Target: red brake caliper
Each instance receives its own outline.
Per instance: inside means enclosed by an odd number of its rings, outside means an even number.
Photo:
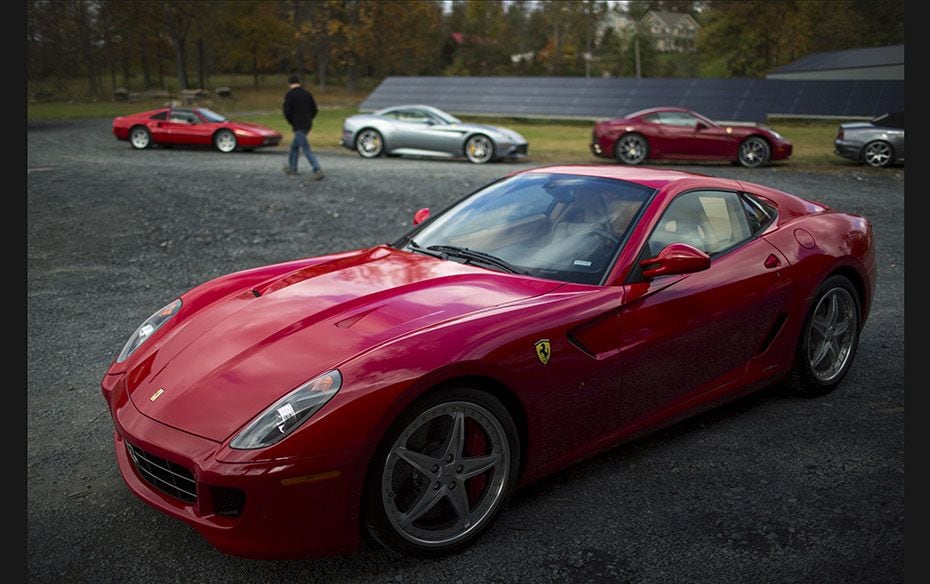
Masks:
[[[467,457],[479,456],[487,454],[488,443],[485,433],[479,424],[470,418],[466,418],[465,423],[466,438],[464,448],[464,455]],[[469,479],[466,484],[469,503],[473,506],[478,500],[486,486],[488,473],[487,472]]]

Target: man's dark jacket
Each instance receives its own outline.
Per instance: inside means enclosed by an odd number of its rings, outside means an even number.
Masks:
[[[295,87],[286,92],[283,109],[284,115],[294,130],[301,130],[307,132],[311,130],[313,120],[317,114],[318,108],[312,94],[301,87]]]

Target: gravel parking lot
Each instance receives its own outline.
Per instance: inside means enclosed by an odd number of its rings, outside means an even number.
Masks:
[[[133,329],[156,309],[194,285],[218,275],[263,264],[392,241],[408,228],[412,214],[421,207],[442,208],[475,188],[531,163],[495,163],[479,166],[463,162],[384,158],[365,161],[347,151],[320,154],[327,178],[313,182],[305,159],[296,177],[281,171],[286,155],[282,149],[224,155],[210,150],[156,149],[136,152],[110,134],[110,120],[30,123],[28,128],[27,381],[28,577],[33,582],[601,582],[870,582],[901,582],[904,578],[904,172],[843,165],[830,172],[801,172],[789,163],[754,171],[730,166],[676,165],[679,169],[755,181],[871,218],[877,238],[878,290],[854,365],[840,388],[822,399],[799,399],[772,388],[593,458],[518,492],[495,526],[464,554],[437,560],[412,560],[372,549],[344,557],[267,563],[222,555],[186,525],[142,504],[122,483],[113,454],[112,425],[98,387],[102,375]]]

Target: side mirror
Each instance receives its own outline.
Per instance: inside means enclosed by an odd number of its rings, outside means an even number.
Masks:
[[[691,273],[705,270],[710,267],[710,257],[705,253],[692,246],[682,243],[672,243],[664,248],[656,257],[641,261],[640,265],[643,269],[643,276],[649,279],[664,275],[674,275]]]
[[[707,129],[708,125],[701,121],[697,121],[695,127],[696,131]]]
[[[429,208],[422,208],[416,212],[413,217],[413,225],[417,225],[421,223],[430,217],[430,212]]]

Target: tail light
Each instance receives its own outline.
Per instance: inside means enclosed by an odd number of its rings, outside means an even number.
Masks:
[[[844,138],[844,131],[841,127],[838,131],[837,138],[839,140],[843,140]]]

